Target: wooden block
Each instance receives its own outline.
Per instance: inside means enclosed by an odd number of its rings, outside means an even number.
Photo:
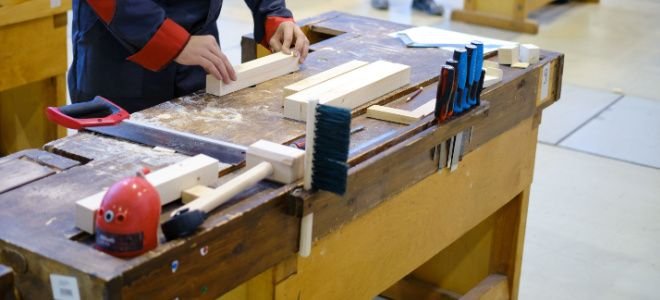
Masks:
[[[538,46],[531,44],[522,44],[520,47],[520,53],[519,58],[521,62],[526,62],[531,64],[535,64],[539,62],[540,60],[540,49]]]
[[[486,72],[486,75],[484,79],[484,86],[482,87],[486,88],[491,86],[497,83],[502,81],[503,76],[503,72],[501,69],[497,68],[485,68]]]
[[[208,193],[214,189],[204,185],[197,185],[182,191],[181,195],[181,199],[184,204],[186,204],[198,198],[203,195]]]
[[[421,119],[421,115],[410,111],[377,105],[372,105],[367,110],[366,117],[390,122],[408,125],[413,123]]]
[[[211,75],[207,75],[206,80],[206,92],[218,96],[222,96],[269,80],[299,70],[298,57],[279,52],[238,65],[234,67],[237,76],[237,80],[229,84],[225,84]]]
[[[498,58],[499,64],[510,65],[515,63],[519,61],[519,46],[517,45],[508,45],[502,47],[498,49]]]
[[[512,68],[516,68],[525,69],[529,67],[530,63],[526,62],[518,62],[511,64],[511,66]]]
[[[307,102],[312,99],[318,99],[320,104],[323,104],[353,109],[410,83],[410,67],[406,65],[384,61],[377,61],[349,72],[307,89],[289,96],[285,98],[284,109],[284,117],[305,122],[306,118]]]
[[[182,191],[191,187],[198,185],[213,185],[217,180],[220,167],[219,163],[216,159],[200,154],[146,175],[145,178],[155,187],[159,194],[162,206],[180,198]],[[94,228],[96,211],[99,207],[106,192],[103,191],[85,198],[76,202],[76,226],[83,231],[94,234]]]
[[[284,97],[286,97],[321,83],[358,68],[369,64],[365,61],[353,60],[309,77],[290,85],[286,86],[284,89]]]
[[[304,155],[306,151],[263,140],[260,140],[249,146],[246,155],[246,164],[248,169],[264,161],[272,163],[273,169],[273,174],[267,178],[281,183],[288,184],[303,178]]]
[[[423,118],[433,113],[434,113],[435,109],[436,99],[434,98],[417,108],[413,110],[413,113],[417,114],[421,116],[420,118]]]

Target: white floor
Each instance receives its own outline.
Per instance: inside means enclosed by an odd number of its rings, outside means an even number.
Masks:
[[[392,0],[389,12],[371,9],[367,0],[314,1],[306,0],[288,0],[288,5],[298,20],[332,10],[336,10],[417,25],[431,25],[476,34],[534,44],[566,54],[563,95],[560,101],[545,112],[541,126],[535,177],[531,196],[520,294],[522,299],[660,299],[655,289],[660,282],[660,94],[660,29],[660,0],[601,0],[601,4],[572,4],[550,7],[533,15],[542,25],[539,35],[528,35],[452,22],[446,17],[429,16],[410,10],[410,0]],[[222,48],[233,63],[240,63],[240,35],[252,31],[252,17],[242,0],[226,0],[219,23]],[[461,0],[441,1],[449,8],[462,6]]]

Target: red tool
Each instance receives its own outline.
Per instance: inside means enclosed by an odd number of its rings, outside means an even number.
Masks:
[[[87,127],[115,125],[130,117],[129,113],[117,105],[106,99],[100,96],[96,96],[93,100],[84,102],[76,103],[60,107],[47,107],[46,114],[49,120],[67,128],[79,130]]]
[[[454,67],[447,65],[442,66],[436,97],[435,115],[439,124],[444,122],[450,118],[453,114],[454,102],[454,97],[457,87],[455,77],[456,79],[456,72]]]
[[[143,177],[143,172],[137,175],[120,181],[110,187],[102,200],[96,221],[95,247],[100,250],[116,257],[133,257],[144,253],[157,247],[158,243],[158,230],[161,207],[160,197],[156,189]]]

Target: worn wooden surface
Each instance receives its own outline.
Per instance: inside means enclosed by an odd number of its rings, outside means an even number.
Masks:
[[[0,258],[0,263],[16,266],[39,264],[17,276],[18,289],[36,298],[49,297],[48,273],[61,273],[78,278],[83,296],[93,298],[141,297],[148,293],[169,298],[179,297],[214,298],[295,255],[298,241],[298,216],[290,214],[292,201],[287,196],[297,185],[283,186],[267,182],[241,194],[213,212],[196,235],[190,238],[162,244],[155,250],[136,258],[125,260],[113,258],[90,247],[88,238],[73,226],[73,203],[132,173],[141,166],[160,167],[185,159],[183,155],[158,150],[88,133],[81,133],[46,145],[48,151],[77,160],[82,164],[0,195],[0,202],[8,206],[0,212],[0,227],[9,229],[0,232],[0,248],[8,250]],[[313,51],[301,71],[220,98],[200,93],[174,100],[133,115],[133,118],[166,127],[245,145],[261,139],[282,143],[301,137],[304,131],[303,124],[282,119],[280,106],[284,86],[331,67],[355,59],[370,61],[384,59],[411,65],[413,84],[372,102],[408,108],[417,108],[430,99],[440,64],[449,57],[449,53],[436,49],[409,49],[385,35],[408,26],[338,13],[329,13],[310,20],[306,28],[323,37],[338,35],[312,45]],[[556,69],[561,70],[562,55],[545,51],[543,62],[526,70],[506,69],[504,81],[488,89],[484,95],[487,104],[466,116],[439,127],[432,126],[429,118],[408,126],[368,119],[362,114],[367,106],[357,110],[352,126],[364,125],[367,129],[352,136],[351,149],[352,180],[356,180],[355,174],[372,175],[383,180],[365,179],[349,183],[349,196],[341,198],[319,194],[306,209],[313,209],[320,217],[314,232],[319,236],[326,235],[375,207],[382,201],[432,174],[434,161],[430,157],[431,148],[449,136],[470,126],[474,127],[474,134],[468,150],[472,151],[539,112],[535,99],[540,65],[557,60]],[[388,167],[419,170],[418,174],[388,179],[392,174]],[[401,103],[419,85],[429,86],[424,93],[409,103]],[[363,187],[369,194],[356,189],[359,182],[376,185]],[[176,260],[180,264],[176,272],[172,272],[171,264]],[[208,245],[208,253],[202,257],[200,249]],[[283,273],[291,278],[292,267]],[[557,86],[552,100],[558,99]],[[26,224],[20,228],[11,224]],[[380,182],[392,183],[391,187]]]

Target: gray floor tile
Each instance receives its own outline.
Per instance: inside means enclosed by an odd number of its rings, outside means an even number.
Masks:
[[[520,299],[657,299],[656,285],[660,280],[660,223],[660,203],[657,198],[660,193],[660,170],[638,166],[553,146],[540,144],[538,148],[534,181],[531,194],[528,214],[520,293]]]
[[[627,96],[613,105],[559,144],[566,147],[644,165],[660,168],[660,101]]]
[[[551,106],[544,111],[539,133],[539,140],[547,143],[554,144],[558,143],[561,139],[567,136],[573,131],[593,117],[617,99],[621,97],[621,95],[608,92],[564,84],[562,91],[561,100]]]

